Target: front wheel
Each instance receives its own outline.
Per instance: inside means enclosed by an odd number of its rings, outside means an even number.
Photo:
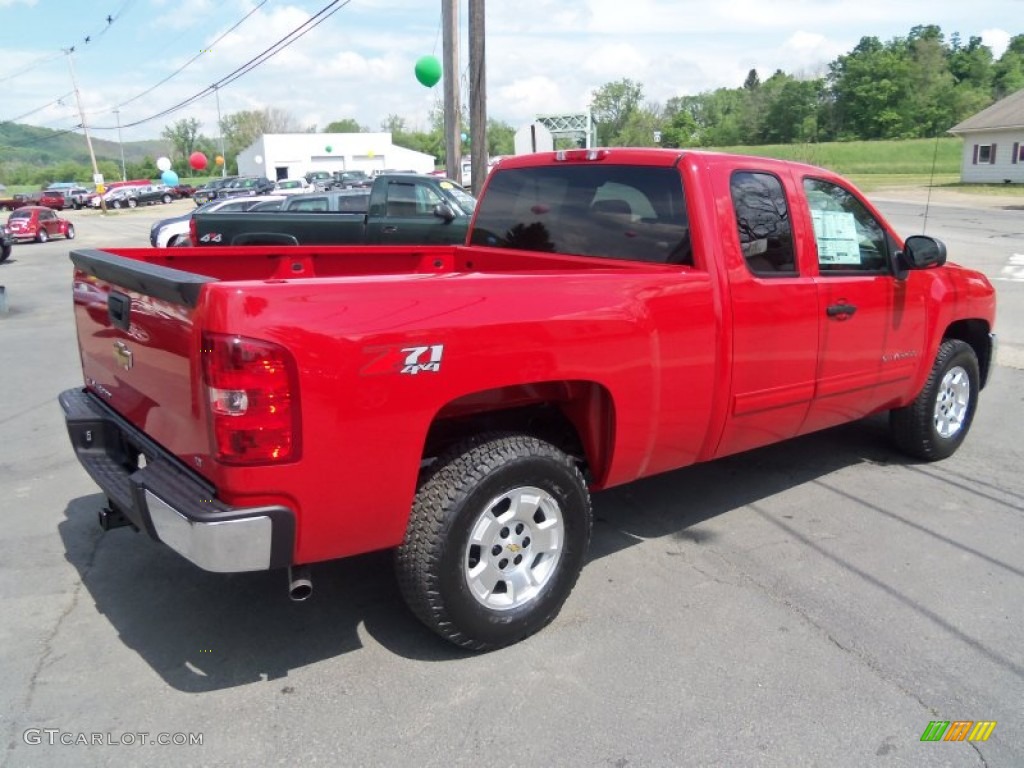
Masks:
[[[133,198],[129,198],[127,202],[128,207],[132,209],[136,208],[138,204],[136,200]]]
[[[68,224],[65,234],[66,239],[75,239],[75,229],[72,224]]]
[[[10,256],[12,252],[13,246],[8,245],[6,246],[0,246],[0,263],[5,262]]]
[[[111,206],[115,209],[120,209],[122,203],[118,200],[116,200],[112,202]]]
[[[493,434],[471,438],[439,458],[427,471],[416,495],[405,539],[396,554],[396,572],[403,595],[413,613],[434,632],[457,645],[474,650],[490,650],[512,644],[540,630],[554,619],[577,581],[589,543],[591,527],[591,505],[585,482],[572,459],[550,444],[526,435]]]
[[[162,202],[165,204],[170,204],[172,201],[172,197],[169,195],[164,195],[162,198]]]
[[[900,449],[912,456],[928,461],[934,461],[950,457],[965,439],[973,420],[977,404],[980,378],[978,360],[973,348],[965,342],[957,339],[949,339],[942,342],[927,381],[915,400],[908,406],[890,411],[890,430],[895,442]]]

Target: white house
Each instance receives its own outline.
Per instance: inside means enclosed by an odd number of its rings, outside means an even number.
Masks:
[[[312,171],[362,170],[367,173],[387,169],[426,173],[434,170],[435,164],[434,156],[393,145],[391,132],[374,133],[306,133],[264,134],[251,145],[239,153],[237,160],[239,174],[264,176],[272,180],[301,177]]]
[[[949,132],[963,138],[961,181],[967,183],[1024,183],[1024,88],[999,101],[950,129]]]

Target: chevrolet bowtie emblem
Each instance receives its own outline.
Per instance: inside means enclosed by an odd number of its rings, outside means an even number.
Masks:
[[[133,366],[133,353],[124,342],[116,341],[114,344],[114,357],[116,364],[126,370],[130,370]]]
[[[511,543],[506,546],[508,550],[513,553],[517,553],[521,550],[521,546]]]

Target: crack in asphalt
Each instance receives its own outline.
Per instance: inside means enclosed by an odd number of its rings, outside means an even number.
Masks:
[[[61,613],[43,642],[43,649],[29,679],[24,699],[19,711],[22,718],[27,716],[32,705],[39,678],[53,653],[53,643],[67,618],[78,604],[85,580],[94,566],[101,543],[105,538],[102,531],[93,536],[92,548],[73,589],[70,602]],[[19,715],[14,715],[11,719],[7,744],[3,757],[0,761],[0,768],[7,768],[18,743]]]

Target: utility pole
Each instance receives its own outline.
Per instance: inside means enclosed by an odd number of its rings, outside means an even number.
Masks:
[[[442,0],[443,69],[444,77],[444,118],[446,157],[446,171],[447,177],[457,182],[461,182],[461,141],[459,87],[459,33],[458,10],[460,0]]]
[[[72,55],[73,49],[65,50],[68,61],[77,105],[83,130],[85,136],[94,174],[94,184],[99,185],[100,175],[91,139],[88,130],[84,112],[81,101],[74,68]],[[101,193],[100,201],[103,214],[106,214],[106,204],[103,196]]]
[[[220,138],[220,155],[222,159],[221,170],[222,178],[226,177],[227,159],[225,155],[225,149],[223,132],[223,128],[221,122],[221,111],[219,99],[219,89],[217,85],[214,85],[215,94],[218,118],[218,127]]]
[[[470,121],[472,194],[479,196],[486,176],[489,159],[488,154],[487,129],[485,47],[485,21],[484,0],[469,0],[469,57],[470,79]]]
[[[113,109],[117,122],[118,140],[120,153],[122,176],[122,181],[127,181],[125,160],[123,146],[119,113],[119,108]]]

